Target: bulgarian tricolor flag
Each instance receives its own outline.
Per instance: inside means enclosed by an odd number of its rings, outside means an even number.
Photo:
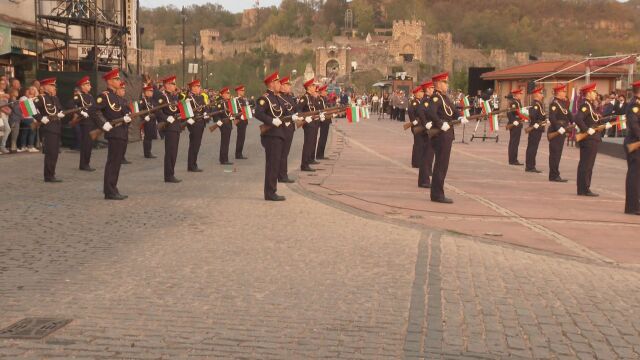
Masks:
[[[626,115],[620,115],[616,116],[616,121],[618,121],[617,128],[618,130],[622,130],[627,129],[626,120]]]
[[[570,98],[569,112],[570,111],[574,116],[577,112],[577,110],[579,99],[579,98],[577,94],[576,88],[573,88],[572,90],[572,94]]]
[[[525,122],[527,122],[530,120],[528,108],[519,108],[516,113],[519,118]]]
[[[464,116],[465,118],[469,118],[471,116],[470,111],[471,104],[470,103],[469,96],[467,95],[462,99],[462,103]]]
[[[229,109],[232,114],[238,114],[240,111],[238,104],[235,98],[233,98],[228,100],[227,101],[227,109]]]
[[[361,119],[368,119],[369,117],[368,107],[366,106],[362,106],[361,108],[360,106],[360,111]]]
[[[194,112],[191,106],[190,102],[185,99],[178,101],[178,106],[180,113],[181,118],[184,119],[192,118],[194,116]]]
[[[19,105],[23,116],[25,118],[33,117],[38,112],[32,99],[25,99],[27,100],[20,101]]]
[[[135,101],[132,101],[129,107],[132,113],[136,113],[140,111],[139,106],[139,102]]]
[[[359,107],[355,105],[351,105],[346,111],[347,119],[349,123],[358,122],[360,121],[360,114]]]
[[[495,132],[499,127],[498,115],[496,114],[490,115],[492,112],[492,107],[489,101],[489,100],[482,101],[483,112],[489,116],[489,121],[490,131]]]
[[[243,119],[248,121],[249,119],[253,117],[252,111],[250,105],[244,105],[246,106],[242,106],[241,108]]]

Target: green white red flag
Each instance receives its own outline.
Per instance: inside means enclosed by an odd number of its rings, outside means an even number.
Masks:
[[[24,117],[26,118],[34,116],[38,112],[32,99],[25,99],[27,100],[20,101],[19,105],[23,116]]]
[[[351,105],[346,111],[347,115],[347,119],[349,123],[358,122],[360,121],[360,114],[359,107],[355,105]]]
[[[489,115],[489,120],[488,118],[490,130],[493,132],[497,131],[499,127],[498,115],[496,114],[491,115],[492,111],[492,107],[489,100],[486,100],[482,101],[483,112],[488,115]]]
[[[129,106],[132,113],[136,113],[140,111],[139,107],[139,103],[137,101],[133,101]]]
[[[618,120],[617,128],[618,130],[622,130],[627,129],[626,119],[626,115],[618,115],[616,118],[617,122]]]
[[[249,121],[248,120],[253,117],[253,114],[250,105],[244,105],[246,106],[242,106],[241,110],[242,112],[243,120]]]
[[[468,94],[467,96],[466,95],[462,100],[462,104],[464,109],[463,113],[465,118],[469,118],[471,116],[470,111],[471,104],[469,98]]]
[[[191,106],[190,102],[185,99],[179,101],[178,106],[180,113],[181,118],[184,119],[192,118],[194,116],[194,112]]]
[[[228,108],[233,115],[238,114],[240,111],[236,98],[231,99],[227,100],[227,110]]]

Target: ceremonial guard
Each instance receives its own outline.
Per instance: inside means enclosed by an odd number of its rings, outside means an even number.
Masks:
[[[33,99],[38,113],[33,116],[40,125],[40,134],[43,145],[44,161],[44,182],[61,182],[62,180],[56,178],[55,174],[58,156],[60,151],[60,146],[62,127],[61,122],[65,115],[61,104],[57,96],[56,78],[47,78],[40,81],[41,88],[45,93]]]
[[[126,126],[122,123],[112,125],[110,121],[122,118],[126,124],[132,120],[127,114],[126,106],[122,106],[121,98],[115,94],[121,85],[118,68],[102,75],[107,84],[107,90],[100,94],[96,100],[96,114],[101,118],[102,128],[106,133],[105,138],[108,142],[108,146],[107,161],[105,167],[103,188],[105,199],[112,200],[124,200],[128,196],[120,194],[117,186],[121,165],[126,149],[126,145],[128,141],[128,131]]]
[[[143,151],[144,157],[149,159],[156,158],[156,156],[152,154],[152,141],[157,139],[157,122],[155,114],[149,112],[143,119]],[[154,86],[150,84],[143,87],[143,95],[140,101],[140,110],[151,110],[154,106],[154,102],[153,98],[154,90]]]
[[[318,126],[311,116],[307,116],[304,120],[305,122],[303,126],[304,136],[301,165],[301,171],[313,172],[316,171],[309,166],[312,164],[319,164],[314,160],[318,133]],[[315,79],[311,79],[306,82],[303,85],[306,91],[304,95],[299,98],[297,106],[299,113],[306,112],[317,111],[319,106],[316,91]]]
[[[453,203],[453,200],[445,197],[444,190],[444,183],[448,169],[452,144],[455,136],[453,128],[449,123],[457,119],[464,123],[468,122],[465,118],[460,116],[458,111],[453,103],[447,95],[448,87],[448,73],[442,73],[431,77],[435,87],[435,91],[431,99],[431,109],[434,113],[432,128],[441,130],[438,134],[433,137],[432,144],[434,151],[435,161],[431,186],[431,201],[442,203]]]
[[[580,158],[577,173],[577,194],[583,196],[598,196],[598,194],[592,192],[590,188],[593,168],[595,163],[598,148],[601,138],[594,129],[597,125],[600,118],[595,109],[595,102],[597,98],[596,83],[591,83],[582,87],[580,90],[585,100],[579,107],[579,110],[575,116],[575,122],[580,131],[589,135],[587,138],[579,142],[580,152]],[[608,129],[612,126],[608,123]]]
[[[241,117],[238,122],[236,126],[237,138],[236,142],[235,159],[248,159],[243,155],[243,151],[246,135],[246,131],[248,124],[248,118],[246,118],[245,113],[241,112]],[[238,109],[242,109],[244,107],[248,105],[248,101],[245,96],[245,85],[238,85],[235,89],[237,96],[234,100],[238,104]]]
[[[640,80],[632,84],[634,96],[627,108],[626,118],[627,124],[627,134],[624,141],[625,149],[625,153],[627,153],[627,159],[628,169],[626,179],[626,186],[625,213],[629,214],[640,215],[640,150],[636,150],[630,153],[626,150],[626,146],[640,141]]]
[[[428,134],[428,130],[433,126],[434,118],[434,114],[431,110],[431,98],[434,92],[434,88],[432,80],[421,84],[424,94],[420,102],[417,113],[420,124],[427,130],[420,134],[422,138],[422,147],[420,150],[419,160],[420,160],[419,167],[418,186],[422,188],[431,188],[431,183],[430,178],[432,175],[434,156],[432,142]]]
[[[536,168],[536,158],[539,145],[544,130],[546,115],[542,101],[544,97],[542,93],[543,87],[538,87],[533,90],[531,94],[533,98],[533,104],[531,105],[529,113],[530,117],[530,126],[534,128],[528,133],[528,141],[526,150],[525,171],[527,172],[540,173],[542,172]]]
[[[126,98],[126,83],[123,81],[121,81],[120,86],[116,91],[116,95],[119,97],[123,111],[127,114],[131,114],[131,109],[129,106],[129,102]],[[131,162],[126,159],[126,152],[128,144],[128,141],[127,141],[123,155],[122,164],[131,164]],[[129,129],[129,124],[127,121],[124,125],[128,133]]]
[[[518,161],[518,152],[523,125],[519,116],[519,112],[522,107],[522,89],[516,89],[511,92],[512,98],[510,99],[509,110],[510,110],[507,114],[510,137],[508,147],[508,160],[510,165],[515,165],[519,166],[524,165]]]
[[[549,140],[549,181],[556,182],[568,182],[560,177],[559,167],[564,144],[566,131],[572,118],[571,112],[569,110],[567,98],[566,84],[561,84],[554,87],[555,98],[550,105],[549,110],[549,133],[557,132],[561,135]]]
[[[85,76],[75,83],[80,91],[73,98],[74,103],[77,108],[83,108],[80,112],[81,119],[78,125],[80,128],[80,154],[79,169],[85,171],[95,171],[95,169],[90,167],[90,162],[93,145],[93,141],[89,133],[100,125],[93,113],[94,99],[90,92],[92,87],[91,85],[89,76]]]
[[[330,126],[331,122],[332,124],[331,116],[322,117],[319,126],[319,136],[316,154],[316,159],[322,160],[327,159],[325,156],[326,143],[327,143]],[[318,97],[319,105],[319,109],[325,109],[328,107],[326,105],[328,101],[327,96],[327,91],[328,85],[324,85],[318,88],[319,95]]]
[[[221,165],[230,165],[234,163],[229,161],[228,155],[232,128],[233,117],[239,114],[233,114],[233,109],[230,103],[231,99],[230,92],[228,87],[225,87],[220,90],[220,100],[217,104],[217,110],[224,110],[224,112],[216,115],[214,119],[220,130],[221,138],[220,144],[219,161]]]
[[[181,130],[181,124],[178,106],[178,97],[176,83],[176,76],[172,75],[162,80],[164,88],[155,103],[159,106],[167,103],[170,104],[156,113],[159,124],[165,122],[167,123],[163,130],[164,134],[165,147],[164,166],[164,181],[168,183],[178,183],[182,181],[175,177],[175,166],[177,158],[179,141]]]
[[[206,126],[206,120],[203,118],[207,116],[206,111],[206,105],[207,105],[201,91],[201,84],[200,80],[194,80],[188,84],[190,90],[187,95],[187,98],[190,102],[194,112],[194,115],[199,115],[201,118],[196,121],[192,118],[186,121],[189,132],[188,164],[187,169],[190,172],[202,172],[202,169],[198,168],[197,161],[198,155],[202,140],[204,130]]]
[[[264,196],[265,200],[274,201],[282,201],[286,198],[277,194],[277,183],[280,172],[279,168],[282,160],[282,153],[286,136],[285,134],[282,117],[284,116],[284,103],[281,97],[276,96],[280,89],[280,84],[277,71],[263,79],[268,91],[259,98],[256,107],[255,118],[270,128],[265,132],[261,132],[261,143],[265,150],[265,158],[266,162],[265,171]]]
[[[408,116],[411,123],[411,129],[413,136],[412,159],[411,163],[413,168],[420,168],[421,160],[424,148],[424,134],[416,132],[416,128],[424,126],[422,125],[419,113],[420,109],[423,105],[422,101],[425,93],[421,84],[412,90],[414,96],[409,105],[408,110]],[[419,176],[418,187],[430,182],[427,177],[427,183],[421,182],[421,177]]]
[[[283,130],[285,137],[279,169],[278,182],[283,183],[293,183],[294,181],[288,177],[288,157],[292,143],[295,131],[295,122],[291,121],[288,121],[283,124],[284,126]],[[280,91],[278,95],[281,98],[285,112],[284,116],[292,115],[294,121],[299,119],[296,115],[296,106],[297,100],[292,92],[289,76],[280,80]]]

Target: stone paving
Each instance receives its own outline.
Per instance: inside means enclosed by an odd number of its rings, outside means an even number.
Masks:
[[[391,135],[385,144],[372,141],[396,124],[380,122],[371,127],[339,123],[331,136],[331,157],[314,176],[297,174],[302,133],[297,134],[290,160],[292,175],[302,177],[299,183],[279,189],[288,201],[276,203],[262,201],[263,156],[256,131],[249,131],[246,155],[250,158],[227,168],[216,164],[219,135],[206,136],[200,163],[205,173],[186,173],[186,136],[181,139],[177,176],[185,181],[177,185],[162,183],[162,161],[142,159],[140,143],[131,143],[126,157],[134,163],[124,167],[119,188],[131,197],[123,202],[102,201],[101,180],[106,151],[97,150],[92,164],[100,170],[90,174],[76,171],[78,153],[63,152],[57,174],[66,181],[60,185],[41,183],[41,156],[0,156],[1,210],[3,223],[0,239],[0,329],[22,318],[35,316],[72,318],[72,323],[41,340],[0,340],[0,359],[302,359],[319,358],[342,359],[500,359],[504,358],[633,359],[640,358],[640,276],[629,260],[622,265],[598,257],[618,253],[625,243],[612,241],[601,250],[584,245],[563,251],[512,241],[499,241],[447,231],[430,217],[431,224],[408,218],[385,204],[385,210],[342,201],[344,196],[316,191],[329,174],[349,178],[379,166],[383,179],[370,176],[394,196],[404,193],[406,198],[425,195],[406,185],[414,183],[411,173],[388,160],[402,163],[407,157],[395,159],[385,152],[394,147]],[[163,153],[162,142],[153,143],[156,156]],[[566,249],[562,242],[546,239],[558,249]],[[451,214],[434,215],[450,221]],[[360,190],[371,189],[365,181]]]

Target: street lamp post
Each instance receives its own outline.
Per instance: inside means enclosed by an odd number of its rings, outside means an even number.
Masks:
[[[185,36],[186,18],[187,18],[186,14],[186,10],[184,6],[183,6],[181,11],[182,17],[182,87],[186,86],[185,85],[186,77],[186,71],[185,52]]]

